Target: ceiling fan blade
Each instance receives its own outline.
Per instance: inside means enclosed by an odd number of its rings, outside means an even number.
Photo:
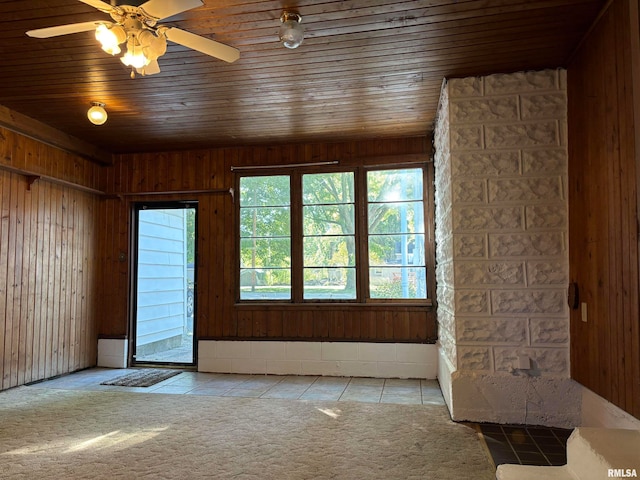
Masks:
[[[109,4],[103,1],[99,0],[78,0],[81,2],[91,6],[101,11],[108,13],[112,11],[113,7]]]
[[[170,28],[165,31],[166,38],[171,41],[230,63],[234,62],[239,58],[240,54],[238,49],[226,45],[186,31],[175,28]]]
[[[161,20],[183,12],[203,5],[202,0],[149,0],[138,7],[143,10],[145,14],[157,20]]]
[[[139,74],[146,76],[155,74],[160,73],[160,69],[159,64],[157,60],[153,60],[146,66],[142,68],[136,69]]]
[[[91,22],[86,22],[71,24],[50,27],[27,31],[26,34],[31,37],[36,38],[47,38],[70,34],[94,30],[101,24],[111,24],[111,22],[99,21],[89,21]]]

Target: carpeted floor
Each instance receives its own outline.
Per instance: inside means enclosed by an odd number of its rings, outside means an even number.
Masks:
[[[492,480],[495,474],[473,428],[451,422],[444,406],[380,404],[171,395],[138,393],[75,391],[20,387],[0,393],[0,478],[15,479],[198,479],[202,478],[274,480],[331,479],[433,479]]]

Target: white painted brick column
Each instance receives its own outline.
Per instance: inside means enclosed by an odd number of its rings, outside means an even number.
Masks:
[[[437,276],[438,313],[440,346],[440,380],[454,419],[571,426],[579,421],[579,387],[569,380],[569,316],[565,298],[568,280],[567,223],[567,201],[566,74],[564,70],[541,71],[448,80],[443,86],[435,137]]]
[[[451,411],[451,375],[457,368],[457,348],[455,323],[454,292],[454,247],[451,181],[452,176],[451,163],[449,120],[449,106],[448,89],[445,81],[442,87],[438,112],[438,120],[435,125],[434,138],[435,153],[434,157],[435,177],[436,268],[438,335],[438,349],[439,353],[438,376],[443,395]]]

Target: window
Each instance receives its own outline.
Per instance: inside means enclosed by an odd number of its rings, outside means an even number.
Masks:
[[[355,226],[354,177],[353,172],[339,172],[335,173],[307,174],[302,176],[303,222],[303,267],[304,273],[303,296],[304,300],[315,299],[356,299]]]
[[[423,187],[423,170],[414,168],[401,170],[383,170],[367,172],[368,232],[369,289],[371,298],[402,299],[426,299],[425,238]]]
[[[240,235],[239,254],[239,299],[243,301],[260,300],[299,302],[343,301],[348,302],[388,301],[425,303],[428,299],[426,254],[433,251],[426,242],[425,213],[425,166],[412,166],[407,168],[361,169],[317,171],[300,169],[277,175],[251,175],[244,173],[239,177],[239,225]]]
[[[290,180],[288,175],[270,176],[242,177],[240,183],[240,300],[271,299],[287,300],[291,298],[291,257]]]

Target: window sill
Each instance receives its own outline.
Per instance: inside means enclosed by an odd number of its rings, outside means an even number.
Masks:
[[[311,302],[299,303],[277,302],[260,302],[262,301],[235,303],[234,308],[241,310],[307,310],[311,309],[318,310],[360,310],[364,309],[383,310],[394,310],[411,311],[434,310],[434,306],[431,300],[428,300],[424,303],[419,303],[375,302],[362,303],[346,302]]]

